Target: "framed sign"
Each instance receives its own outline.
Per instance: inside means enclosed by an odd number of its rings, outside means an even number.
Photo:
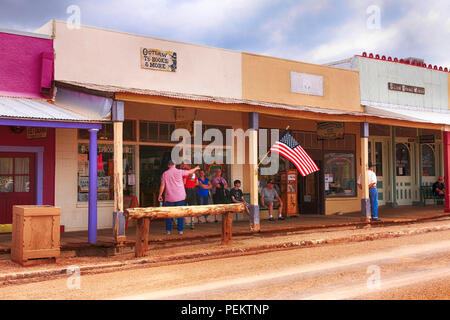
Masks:
[[[319,140],[338,139],[343,139],[344,137],[344,123],[342,122],[321,122],[317,123],[317,132],[318,138]]]
[[[422,144],[435,143],[435,137],[432,133],[431,135],[423,135],[419,136],[419,143]]]
[[[27,139],[35,139],[46,138],[47,136],[47,128],[43,127],[27,127]]]
[[[141,68],[146,69],[150,69],[162,71],[175,72],[177,68],[177,56],[176,52],[168,51],[163,51],[156,49],[144,48],[140,49]]]
[[[404,92],[419,94],[425,95],[425,88],[421,87],[407,85],[389,82],[388,83],[388,89],[390,90]]]

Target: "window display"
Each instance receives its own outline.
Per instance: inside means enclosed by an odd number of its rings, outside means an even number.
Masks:
[[[325,181],[325,193],[327,197],[356,196],[355,157],[353,153],[334,153],[325,153],[324,157],[325,165],[324,171]]]
[[[114,200],[113,178],[114,174],[113,151],[113,144],[98,144],[97,167],[97,200],[102,201]],[[89,189],[89,144],[85,143],[79,143],[78,152],[78,201],[83,202],[88,201]],[[134,146],[123,145],[123,164],[124,186],[124,195],[129,195],[134,196],[136,192],[134,163],[135,157]]]

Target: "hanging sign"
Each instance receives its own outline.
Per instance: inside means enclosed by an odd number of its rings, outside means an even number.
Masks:
[[[344,137],[344,123],[342,122],[321,122],[317,123],[317,132],[318,138],[319,140],[336,139],[343,139]]]
[[[420,144],[435,143],[435,136],[433,135],[422,135],[420,136],[419,137],[419,142]]]
[[[142,48],[142,46],[140,50],[141,62],[141,68],[146,69],[151,69],[155,70],[164,71],[175,72],[177,68],[177,56],[176,52],[167,51],[163,51],[156,49]]]
[[[408,85],[400,84],[389,82],[388,85],[388,89],[390,90],[404,92],[419,94],[425,95],[425,88],[421,87],[413,86]]]

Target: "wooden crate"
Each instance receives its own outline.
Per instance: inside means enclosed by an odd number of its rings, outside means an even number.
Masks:
[[[28,265],[50,260],[55,261],[60,255],[60,208],[51,206],[39,205],[17,205],[13,207],[13,223],[12,232],[11,255],[11,260],[22,265]]]

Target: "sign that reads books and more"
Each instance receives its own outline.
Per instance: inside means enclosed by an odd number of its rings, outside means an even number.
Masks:
[[[390,90],[403,92],[419,94],[425,95],[425,88],[421,87],[407,85],[388,82],[388,89]]]
[[[343,139],[344,137],[344,123],[342,122],[321,122],[317,123],[317,132],[318,138],[319,140],[338,139]]]
[[[149,69],[162,71],[175,72],[177,68],[177,53],[170,51],[163,51],[156,49],[144,48],[140,48],[141,64],[141,68],[145,69]]]

